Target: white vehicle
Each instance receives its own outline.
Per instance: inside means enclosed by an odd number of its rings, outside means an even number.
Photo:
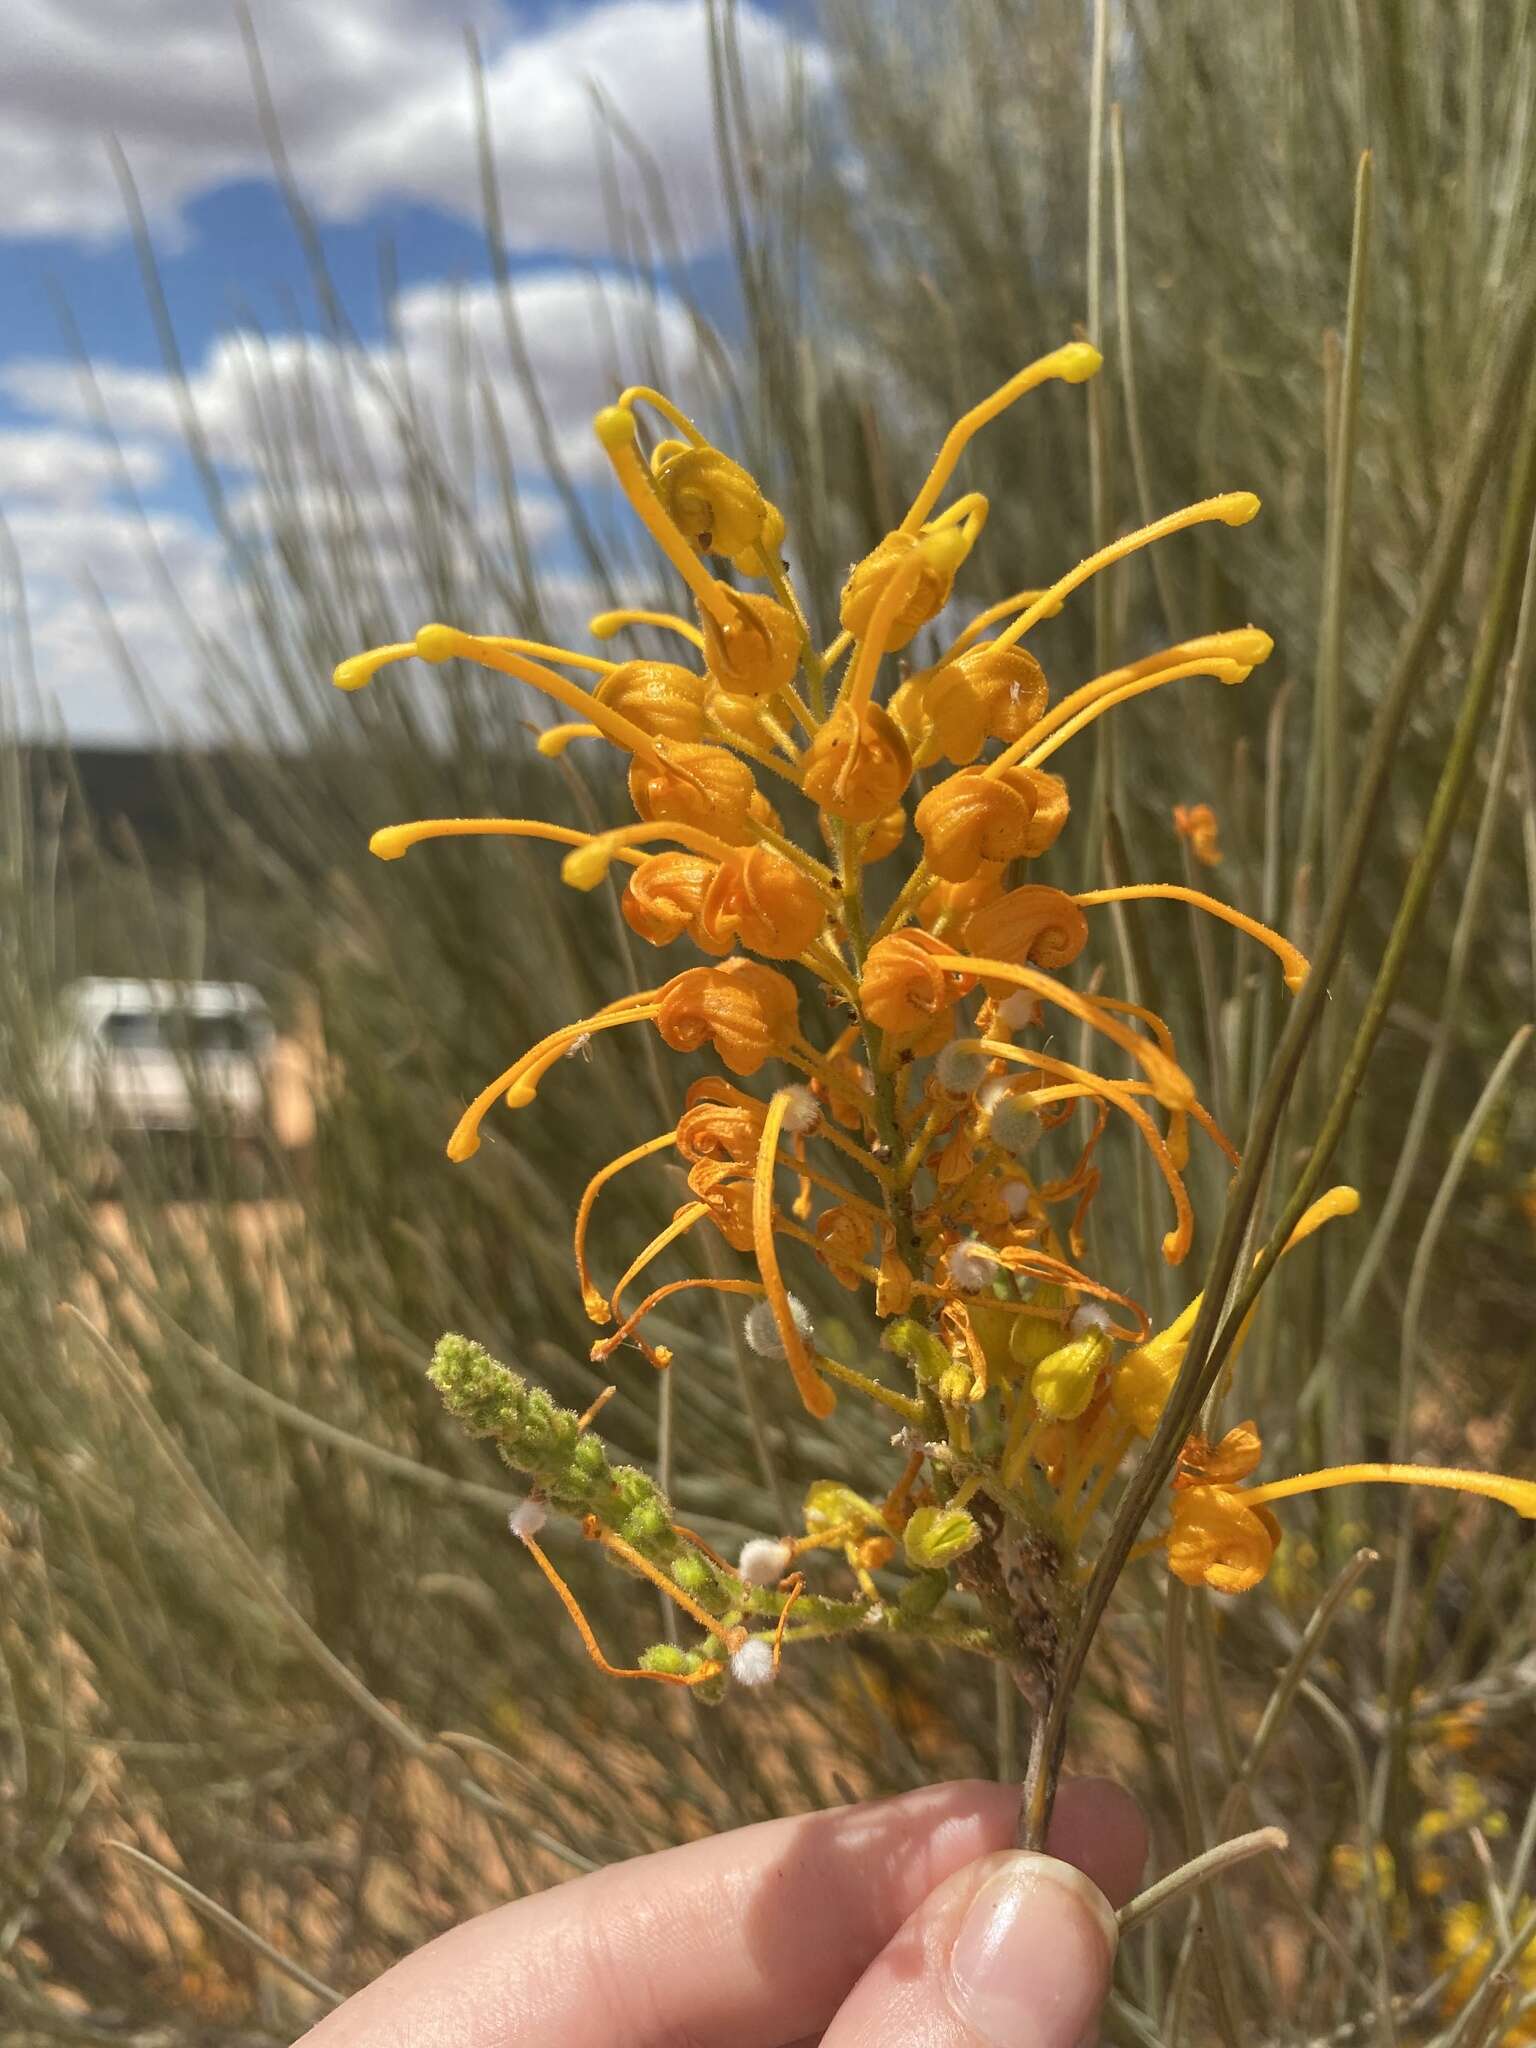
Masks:
[[[90,978],[71,983],[62,993],[58,1091],[67,1113],[108,1142],[141,1134],[188,1134],[209,1130],[233,1139],[257,1139],[266,1130],[269,1072],[274,1036],[270,1014],[256,990],[247,984]]]

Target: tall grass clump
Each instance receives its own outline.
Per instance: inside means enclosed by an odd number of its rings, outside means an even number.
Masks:
[[[818,1419],[744,1351],[736,1314],[682,1294],[647,1329],[687,1358],[686,1378],[620,1353],[599,1369],[568,1263],[572,1210],[595,1165],[673,1125],[690,1076],[646,1034],[596,1040],[469,1166],[441,1150],[469,1087],[553,1027],[657,978],[609,891],[567,891],[547,848],[441,846],[381,869],[369,833],[407,818],[529,813],[582,832],[621,816],[619,782],[581,745],[544,759],[517,691],[462,664],[344,698],[326,680],[337,660],[435,619],[578,646],[588,611],[672,602],[540,414],[487,178],[495,324],[463,327],[455,387],[427,394],[358,341],[315,254],[320,339],[296,369],[247,337],[256,490],[238,497],[187,396],[186,427],[251,630],[248,643],[187,623],[210,680],[219,744],[174,766],[187,862],[169,879],[100,833],[58,752],[7,746],[0,977],[8,1354],[1,1385],[0,1998],[27,2040],[278,2041],[401,1952],[492,1899],[691,1834],[947,1773],[1019,1771],[1029,1728],[1011,1687],[867,1633],[724,1711],[597,1677],[505,1526],[515,1494],[443,1416],[423,1370],[441,1331],[463,1329],[578,1412],[616,1381],[598,1428],[715,1548],[795,1528],[808,1482],[874,1465],[888,1434],[856,1410]],[[738,290],[726,317],[624,294],[601,402],[635,382],[672,385],[784,511],[800,587],[824,596],[900,517],[948,420],[1076,328],[1106,357],[1086,395],[1046,389],[965,458],[995,509],[974,557],[997,592],[1044,584],[1095,545],[1189,501],[1251,486],[1264,516],[1217,547],[1188,534],[1099,582],[1036,643],[1056,690],[1220,621],[1274,632],[1269,684],[1128,705],[1089,742],[1062,848],[1088,887],[1156,875],[1203,887],[1293,935],[1316,963],[1317,989],[1288,999],[1242,937],[1133,902],[1111,912],[1104,985],[1163,1015],[1249,1165],[1191,1168],[1201,1223],[1187,1286],[1158,1277],[1146,1305],[1161,1326],[1207,1281],[1176,1398],[1212,1436],[1252,1414],[1277,1470],[1403,1457],[1529,1473],[1532,1107],[1526,1076],[1536,948],[1530,736],[1536,38],[1527,9],[1061,5],[902,8],[829,0],[830,76],[793,147],[761,147],[726,12],[717,24],[716,107]],[[1489,1505],[1358,1489],[1292,1509],[1268,1585],[1234,1602],[1135,1564],[1083,1654],[1070,1757],[1127,1775],[1152,1812],[1159,1870],[1267,1822],[1291,1844],[1127,1939],[1109,2031],[1118,2040],[1522,2039],[1533,2023],[1529,1527]],[[51,997],[74,972],[196,973],[207,960],[259,982],[307,1053],[316,1131],[245,1200],[210,1141],[197,1200],[138,1160],[105,1205],[47,1080]],[[1148,1248],[1156,1186],[1128,1139],[1107,1134],[1088,1243],[1106,1268]],[[665,1628],[648,1593],[550,1526],[549,1551],[604,1639],[636,1650]],[[1220,1381],[1251,1273],[1330,1178],[1358,1186],[1362,1207],[1265,1287],[1234,1392]],[[686,1198],[675,1168],[607,1189],[602,1244],[620,1265]],[[638,277],[677,276],[646,137],[607,138],[653,201],[614,229]],[[506,393],[531,416],[571,553],[540,566]],[[824,1284],[810,1309],[858,1358],[872,1327],[851,1296]],[[1215,849],[1174,807],[1213,807]],[[146,284],[177,362],[143,232]]]

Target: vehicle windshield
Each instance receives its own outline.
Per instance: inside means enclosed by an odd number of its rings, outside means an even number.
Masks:
[[[120,1010],[109,1013],[101,1024],[101,1041],[111,1049],[128,1051],[159,1050],[179,1055],[248,1054],[254,1049],[246,1019],[230,1013],[202,1014],[173,1009],[154,1010]]]

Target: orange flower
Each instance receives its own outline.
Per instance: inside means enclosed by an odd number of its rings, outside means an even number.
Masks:
[[[936,881],[923,895],[916,908],[916,920],[929,929],[935,927],[941,918],[962,920],[961,929],[965,929],[964,920],[984,905],[996,902],[1002,894],[1005,863],[982,862],[967,879],[955,882]]]
[[[787,609],[766,594],[729,590],[719,585],[733,612],[726,623],[700,607],[707,669],[720,689],[731,695],[753,698],[770,697],[790,683],[799,663],[801,632],[797,621]]]
[[[743,843],[751,836],[748,822],[757,789],[749,764],[722,747],[678,742],[668,745],[664,763],[658,766],[636,758],[631,765],[628,787],[638,815],[647,822],[679,822],[705,829],[727,843]]]
[[[817,938],[828,915],[825,900],[815,881],[786,857],[764,844],[739,851],[715,870],[703,903],[699,921],[700,942],[708,951],[726,951],[735,936],[753,951],[773,959],[796,959]]]
[[[863,1276],[855,1267],[869,1263],[875,1240],[871,1217],[840,1203],[827,1208],[816,1221],[815,1230],[820,1256],[830,1272],[846,1289],[855,1290],[862,1284]]]
[[[751,1166],[733,1162],[702,1160],[695,1164],[687,1176],[689,1187],[733,1250],[746,1253],[753,1248]]]
[[[1043,851],[1061,828],[1058,822],[1043,840],[1034,823],[1043,783],[1057,781],[1024,768],[1014,768],[997,777],[976,769],[963,769],[932,788],[917,806],[914,823],[923,840],[926,860],[933,872],[948,882],[968,880],[980,862],[1004,862]]]
[[[798,1002],[793,984],[778,972],[738,955],[718,966],[688,969],[668,982],[660,993],[656,1022],[661,1036],[674,1051],[695,1052],[708,1041],[729,1070],[744,1077],[756,1073],[769,1058],[783,1054],[797,1038]]]
[[[859,707],[846,702],[838,706],[809,743],[802,760],[802,785],[806,795],[830,816],[849,822],[868,824],[883,820],[897,803],[912,776],[911,758],[902,732],[885,708],[868,702]]]
[[[1011,743],[1031,727],[1044,710],[1049,690],[1036,658],[1019,648],[997,648],[984,641],[938,667],[907,679],[892,696],[890,710],[907,737],[916,764],[923,765],[943,755],[961,767],[974,761],[989,737]]]
[[[623,715],[643,731],[658,739],[691,743],[700,741],[705,725],[706,679],[679,665],[660,661],[635,659],[616,666],[604,678],[595,692],[598,702]]]
[[[740,1163],[754,1161],[766,1112],[764,1104],[731,1086],[720,1077],[706,1075],[689,1088],[685,1109],[676,1126],[675,1143],[680,1155],[694,1165],[705,1160]]]
[[[1173,1494],[1172,1523],[1167,1540],[1169,1568],[1188,1586],[1206,1585],[1221,1593],[1248,1591],[1265,1577],[1281,1537],[1279,1525],[1267,1508],[1248,1506],[1237,1489],[1217,1484],[1196,1484]]]
[[[1214,809],[1206,802],[1194,806],[1176,805],[1173,809],[1173,822],[1177,833],[1188,842],[1196,859],[1206,866],[1220,865],[1222,857],[1218,843],[1218,821]]]
[[[631,929],[653,946],[664,946],[687,931],[705,951],[724,953],[730,950],[730,935],[717,943],[709,933],[701,929],[699,919],[705,895],[716,872],[716,864],[697,854],[668,851],[647,857],[630,875],[620,902],[621,912]]]
[[[859,991],[864,1013],[872,1023],[899,1041],[927,1032],[974,984],[973,976],[935,966],[934,954],[949,955],[951,948],[921,931],[904,931],[876,942],[869,950]]]
[[[1073,962],[1083,950],[1088,936],[1087,921],[1073,899],[1061,890],[1041,884],[1027,884],[969,912],[963,927],[964,945],[980,954],[1019,964],[1033,964],[1052,972]]]
[[[841,596],[840,621],[844,629],[858,639],[865,638],[878,603],[892,580],[922,544],[919,534],[899,531],[887,534],[850,572]],[[884,644],[891,652],[905,646],[922,626],[934,618],[948,600],[953,585],[954,571],[925,565],[891,623]]]

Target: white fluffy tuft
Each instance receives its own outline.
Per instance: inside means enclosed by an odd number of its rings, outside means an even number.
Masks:
[[[793,1556],[790,1544],[782,1539],[752,1538],[742,1546],[738,1561],[738,1570],[743,1580],[750,1586],[765,1587],[778,1583],[787,1573]]]
[[[995,1014],[998,1022],[1011,1031],[1032,1027],[1040,1022],[1040,1005],[1038,999],[1027,990],[1017,989],[1000,1003]]]
[[[948,1271],[952,1283],[964,1293],[979,1292],[991,1286],[1000,1269],[995,1256],[978,1239],[970,1238],[951,1247],[948,1254]]]
[[[816,1130],[822,1121],[822,1105],[809,1086],[795,1083],[785,1091],[787,1098],[782,1128],[793,1135],[806,1135]]]
[[[1112,1326],[1114,1319],[1112,1310],[1103,1301],[1089,1300],[1080,1304],[1073,1310],[1067,1325],[1069,1334],[1074,1337],[1082,1337],[1093,1331],[1105,1332]]]
[[[958,1095],[972,1095],[987,1078],[988,1056],[962,1046],[951,1044],[941,1050],[935,1061],[935,1070],[939,1083],[946,1092]]]
[[[755,1304],[744,1319],[743,1328],[748,1347],[761,1357],[781,1359],[786,1355],[784,1343],[769,1303],[766,1299]],[[796,1331],[808,1343],[814,1336],[814,1323],[807,1308],[791,1293],[787,1298]]]
[[[508,1526],[512,1535],[524,1541],[537,1536],[543,1528],[547,1520],[547,1508],[545,1503],[535,1496],[528,1496],[508,1516]]]
[[[737,1683],[750,1688],[758,1688],[772,1683],[776,1676],[771,1642],[764,1635],[754,1635],[747,1638],[731,1655],[729,1665],[731,1676]]]

